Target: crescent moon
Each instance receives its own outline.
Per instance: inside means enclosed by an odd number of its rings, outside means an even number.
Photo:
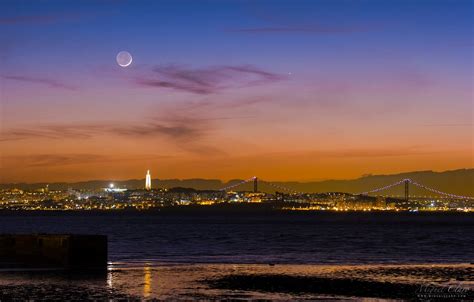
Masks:
[[[128,66],[132,63],[133,59],[130,53],[126,51],[121,51],[117,54],[116,59],[116,60],[119,66],[124,67],[124,68]]]

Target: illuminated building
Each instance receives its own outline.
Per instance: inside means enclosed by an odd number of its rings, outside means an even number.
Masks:
[[[145,183],[145,189],[147,190],[151,190],[151,177],[150,172],[148,169],[147,171]]]
[[[127,189],[121,188],[115,188],[114,184],[112,183],[111,183],[108,188],[104,188],[104,191],[110,193],[121,193],[127,191]]]

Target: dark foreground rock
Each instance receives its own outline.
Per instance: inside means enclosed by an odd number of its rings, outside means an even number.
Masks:
[[[211,287],[221,289],[275,292],[299,294],[313,294],[343,296],[397,299],[420,301],[474,301],[474,291],[463,288],[451,287],[452,288],[443,287],[427,284],[409,284],[371,281],[365,280],[330,278],[306,276],[272,275],[268,275],[229,275],[218,279],[206,281]]]

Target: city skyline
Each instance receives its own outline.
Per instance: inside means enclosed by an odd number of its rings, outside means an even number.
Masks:
[[[391,195],[403,195],[403,184],[405,180],[409,181],[414,190],[410,190],[415,196],[438,197],[443,197],[463,196],[469,199],[473,198],[474,193],[472,185],[474,173],[474,169],[460,169],[437,172],[433,171],[415,171],[403,173],[376,175],[372,174],[352,179],[304,181],[276,181],[255,176],[244,179],[235,178],[227,180],[194,178],[190,179],[168,179],[156,177],[153,180],[149,169],[143,178],[94,180],[75,182],[50,182],[22,183],[0,183],[0,190],[12,191],[21,190],[46,191],[53,190],[68,190],[72,189],[83,190],[103,190],[113,192],[122,192],[127,189],[136,190],[158,190],[178,188],[209,191],[219,191],[231,189],[235,187],[240,189],[258,191],[263,188],[263,192],[281,191],[292,193],[305,193],[343,192],[354,194],[362,192],[371,192],[376,188],[382,188]],[[395,188],[390,184],[396,184]],[[428,183],[428,187],[423,186]],[[259,185],[257,190],[257,181]]]
[[[332,190],[322,190],[314,186],[305,188],[302,183],[277,183],[259,178],[255,176],[242,181],[236,180],[216,187],[216,182],[207,182],[207,187],[198,189],[185,182],[180,185],[165,181],[160,181],[152,189],[150,171],[147,169],[146,178],[142,180],[117,184],[113,182],[99,188],[97,183],[89,182],[87,188],[78,184],[60,188],[57,184],[46,185],[40,188],[23,188],[19,187],[0,189],[0,210],[45,211],[75,211],[160,210],[167,211],[192,209],[220,210],[237,210],[240,206],[262,211],[272,210],[287,211],[378,211],[403,211],[414,212],[423,211],[432,212],[436,211],[449,212],[473,212],[474,196],[470,195],[462,195],[446,191],[449,186],[445,180],[463,178],[464,184],[457,184],[468,190],[465,174],[474,172],[474,170],[452,171],[438,174],[434,173],[414,174],[416,180],[406,176],[396,180],[397,174],[390,177],[370,177],[338,184],[332,183]],[[419,179],[425,179],[429,181],[428,185]],[[204,181],[199,186],[206,185]]]
[[[298,6],[279,1],[244,2],[238,1],[217,2],[159,1],[138,6],[129,1],[70,3],[51,1],[44,3],[9,1],[0,14],[0,65],[0,183],[74,181],[97,179],[132,179],[149,169],[159,171],[159,178],[185,178],[230,179],[258,175],[264,179],[306,181],[325,179],[352,179],[367,174],[388,174],[424,170],[441,171],[473,167],[473,142],[472,63],[472,29],[471,2],[423,1],[364,1],[356,5],[341,1],[300,1]],[[120,51],[128,51],[134,58],[121,67],[115,60]]]

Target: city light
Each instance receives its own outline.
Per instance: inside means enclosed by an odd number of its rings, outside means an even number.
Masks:
[[[145,183],[145,189],[147,190],[151,190],[151,179],[150,170],[147,170],[146,178]]]
[[[409,212],[430,211],[458,211],[467,212],[474,211],[474,198],[439,191],[409,179],[403,179],[387,185],[357,194],[339,192],[300,192],[268,181],[262,180],[255,176],[245,180],[237,182],[220,189],[210,190],[199,190],[184,188],[158,188],[151,190],[151,175],[148,169],[145,179],[145,188],[126,188],[118,184],[111,183],[105,188],[96,190],[76,189],[58,190],[42,188],[35,190],[28,190],[8,189],[0,191],[0,209],[27,210],[113,210],[130,209],[143,210],[157,208],[184,207],[193,206],[217,206],[250,205],[263,208],[267,207],[278,210],[307,211],[334,211],[338,212],[355,211],[369,212],[374,211],[405,211]],[[410,184],[421,190],[428,190],[438,196],[416,195],[410,194]],[[405,188],[405,195],[382,195],[385,190],[394,188],[398,186]]]

